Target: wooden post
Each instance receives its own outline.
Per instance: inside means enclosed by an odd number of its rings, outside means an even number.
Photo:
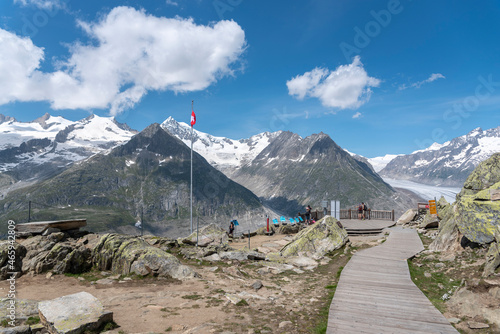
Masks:
[[[349,219],[353,219],[351,217],[351,209],[348,210],[349,215]]]
[[[392,221],[396,220],[395,219],[395,213],[393,208],[392,213]]]

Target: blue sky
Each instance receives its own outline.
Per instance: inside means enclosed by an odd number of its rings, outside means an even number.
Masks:
[[[189,122],[192,99],[198,121],[195,128],[214,135],[240,139],[265,131],[289,130],[304,136],[320,132],[327,133],[343,148],[368,157],[399,153],[407,153],[463,135],[477,127],[490,128],[500,126],[500,3],[496,1],[360,1],[160,0],[141,1],[89,0],[3,0],[0,4],[0,113],[29,122],[47,112],[73,120],[81,119],[93,113],[103,116],[115,115],[116,119],[138,130],[171,116],[180,121]]]

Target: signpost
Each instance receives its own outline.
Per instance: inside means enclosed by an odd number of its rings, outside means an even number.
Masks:
[[[429,213],[434,216],[438,215],[437,214],[436,200],[435,199],[433,200],[429,200]]]

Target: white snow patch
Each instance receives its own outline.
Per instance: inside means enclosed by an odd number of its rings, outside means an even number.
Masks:
[[[368,161],[372,166],[377,173],[381,171],[385,166],[395,158],[401,155],[402,154],[385,154],[387,155],[373,158],[369,158]]]

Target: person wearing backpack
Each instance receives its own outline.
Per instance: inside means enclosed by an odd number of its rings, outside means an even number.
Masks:
[[[363,218],[363,220],[367,219],[367,213],[368,209],[367,205],[363,202],[362,203],[363,216],[362,214]]]

